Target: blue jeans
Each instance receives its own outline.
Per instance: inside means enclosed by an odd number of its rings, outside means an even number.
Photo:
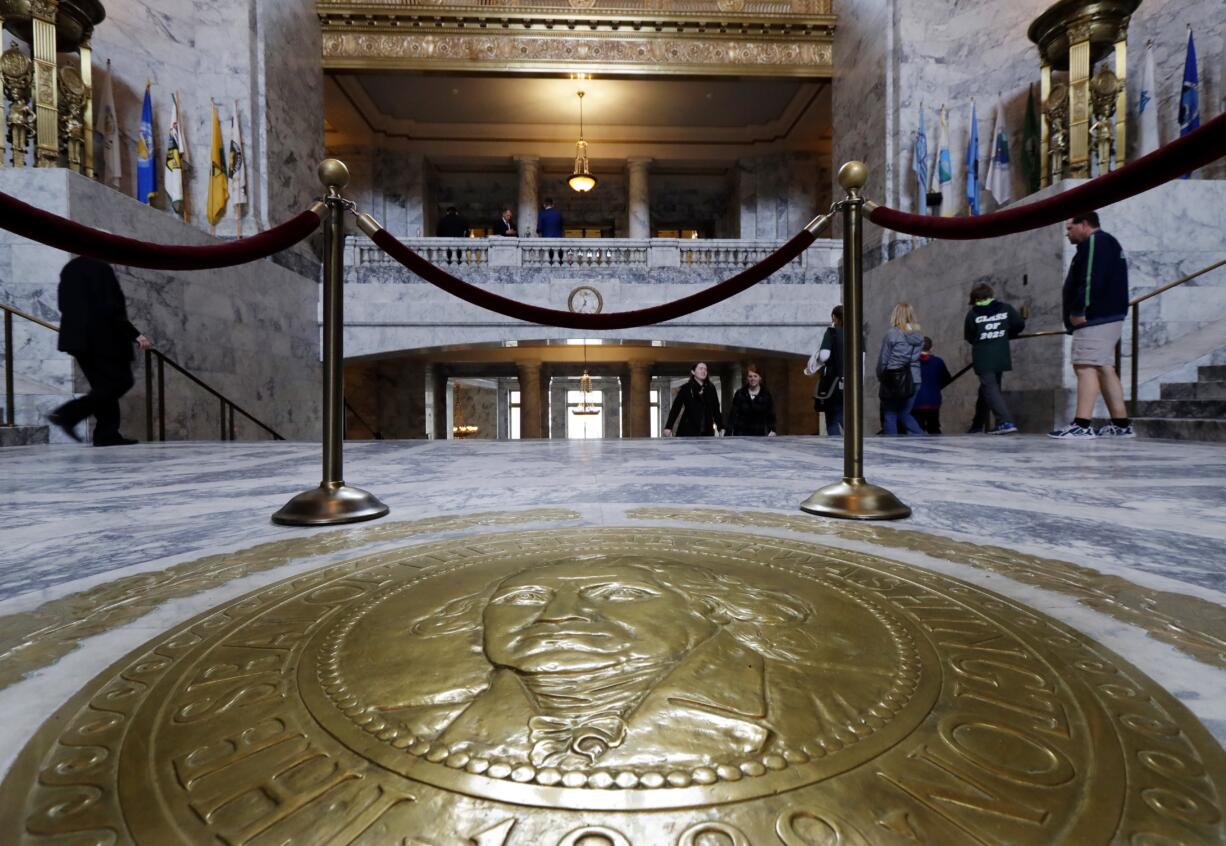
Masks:
[[[843,434],[842,428],[843,418],[843,392],[837,389],[824,403],[823,407],[826,418],[827,436],[839,436]]]
[[[900,421],[909,435],[924,435],[923,430],[913,416],[911,412],[916,400],[916,393],[904,400],[886,400],[882,401],[884,412],[884,430],[887,435],[892,435],[898,431],[898,425]]]

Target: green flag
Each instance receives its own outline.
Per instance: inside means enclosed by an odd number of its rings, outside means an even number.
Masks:
[[[1033,94],[1033,87],[1028,85],[1028,99],[1022,134],[1022,149],[1021,164],[1028,194],[1039,190],[1041,173],[1040,166],[1040,143],[1038,122]]]

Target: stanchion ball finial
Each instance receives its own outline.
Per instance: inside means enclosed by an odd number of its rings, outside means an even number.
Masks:
[[[840,185],[844,190],[855,190],[863,187],[867,181],[868,175],[868,168],[863,162],[853,160],[846,163],[840,168],[837,178]]]
[[[322,161],[318,168],[318,175],[322,184],[326,187],[334,187],[338,189],[345,187],[350,179],[350,174],[346,165],[340,160],[333,158],[329,158]]]

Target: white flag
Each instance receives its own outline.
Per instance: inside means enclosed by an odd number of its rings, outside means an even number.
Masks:
[[[940,217],[952,217],[958,212],[959,198],[953,188],[952,167],[952,159],[949,147],[949,133],[946,109],[941,107],[936,146],[937,152],[933,165],[933,175],[929,184],[941,193]]]
[[[184,213],[183,173],[187,162],[183,137],[178,95],[172,96],[172,118],[166,151],[164,184],[167,197],[175,213],[185,218]]]
[[[1002,104],[998,102],[996,107],[990,157],[984,188],[992,193],[998,205],[1002,205],[1012,200],[1011,189],[1009,138]]]
[[[1155,151],[1160,146],[1158,125],[1157,106],[1155,98],[1155,68],[1152,43],[1146,46],[1141,84],[1138,100],[1138,119],[1139,131],[1137,152],[1138,156],[1143,156]]]
[[[231,203],[236,207],[236,214],[241,214],[237,207],[248,204],[248,199],[245,158],[239,118],[238,101],[235,100],[230,123],[229,144],[229,194]]]
[[[108,58],[105,80],[99,93],[98,113],[96,119],[95,129],[101,136],[101,162],[103,163],[106,182],[115,187],[119,187],[121,174],[120,151],[118,123],[113,90],[111,63]]]

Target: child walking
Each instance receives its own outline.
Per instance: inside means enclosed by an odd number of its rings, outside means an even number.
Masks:
[[[965,318],[964,329],[965,340],[972,345],[972,366],[980,381],[979,402],[995,415],[996,424],[995,428],[987,428],[987,413],[985,409],[983,423],[988,434],[1010,434],[1018,431],[1001,391],[1003,373],[1012,369],[1010,339],[1021,333],[1025,327],[1025,321],[1011,305],[996,300],[992,287],[986,283],[978,283],[972,289],[969,296],[970,308]]]

